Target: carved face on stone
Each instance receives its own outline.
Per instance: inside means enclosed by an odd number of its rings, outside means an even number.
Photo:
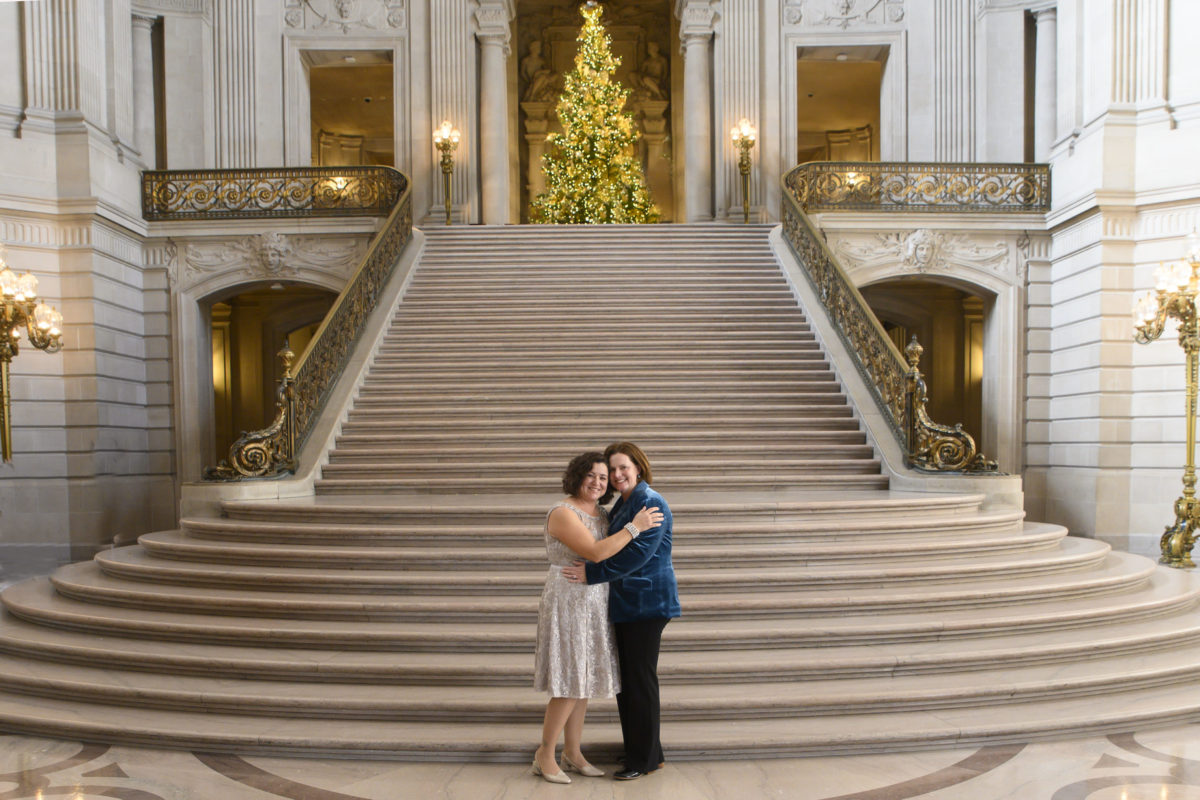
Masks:
[[[280,272],[285,265],[285,261],[289,254],[290,248],[285,238],[280,233],[270,232],[262,235],[260,246],[260,256],[261,262],[266,272],[273,274]]]
[[[938,243],[934,234],[927,229],[918,229],[910,234],[905,241],[905,264],[921,269],[926,269],[934,263],[938,249]]]
[[[346,19],[350,18],[355,10],[357,4],[357,0],[335,0],[335,6],[338,13],[342,19]]]

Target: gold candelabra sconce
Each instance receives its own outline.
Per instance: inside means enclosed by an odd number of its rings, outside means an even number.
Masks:
[[[38,301],[38,280],[28,272],[19,277],[8,268],[4,258],[4,248],[0,244],[0,455],[5,463],[12,461],[11,411],[9,380],[9,370],[12,359],[17,353],[22,327],[29,342],[35,348],[53,354],[61,349],[63,316],[52,307]]]
[[[1135,306],[1135,342],[1146,344],[1159,338],[1163,333],[1169,318],[1178,321],[1178,342],[1185,352],[1186,368],[1186,456],[1182,480],[1184,492],[1174,503],[1175,522],[1166,528],[1160,542],[1161,555],[1160,563],[1177,568],[1194,568],[1191,552],[1195,542],[1194,532],[1200,524],[1200,507],[1195,494],[1196,481],[1195,460],[1198,366],[1200,359],[1200,319],[1197,308],[1197,300],[1200,295],[1200,240],[1194,233],[1188,237],[1189,247],[1185,261],[1160,266],[1156,272],[1156,289],[1148,292],[1138,299]]]
[[[441,155],[440,164],[443,177],[443,184],[445,200],[445,219],[446,225],[451,225],[452,203],[452,176],[454,168],[454,155],[460,140],[460,132],[446,119],[434,132],[433,137],[434,143]]]
[[[749,185],[751,166],[750,152],[756,143],[757,132],[748,119],[742,118],[731,130],[731,138],[739,153],[738,168],[741,177],[743,201],[743,223],[749,223],[749,212],[750,206]]]

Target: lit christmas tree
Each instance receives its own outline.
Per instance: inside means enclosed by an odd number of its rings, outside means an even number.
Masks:
[[[614,72],[620,61],[611,52],[610,39],[600,22],[602,7],[590,1],[581,8],[585,21],[577,40],[579,46],[574,69],[564,76],[564,91],[555,109],[564,132],[548,136],[549,152],[542,158],[548,188],[532,203],[532,220],[543,223],[576,224],[658,222],[660,215],[648,194],[640,164],[635,160],[634,145],[638,138],[632,117],[623,111],[629,92],[615,80]]]

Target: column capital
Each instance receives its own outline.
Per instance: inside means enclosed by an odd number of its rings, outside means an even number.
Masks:
[[[151,30],[158,19],[156,15],[145,14],[134,11],[131,15],[132,25],[134,29]]]
[[[1057,16],[1057,5],[1050,6],[1032,10],[1035,21],[1039,23],[1055,21]]]
[[[710,0],[676,0],[675,13],[680,22],[679,34],[681,41],[685,43],[690,39],[711,37],[714,32],[714,26],[717,14]]]
[[[506,56],[510,53],[511,29],[510,21],[515,17],[515,10],[513,0],[480,0],[479,7],[475,10],[474,15],[476,26],[476,36],[483,45],[497,45],[503,48]]]

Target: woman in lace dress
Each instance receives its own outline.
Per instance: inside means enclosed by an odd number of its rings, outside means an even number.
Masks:
[[[550,694],[544,718],[542,740],[533,760],[533,772],[554,783],[571,782],[556,762],[555,751],[560,734],[564,734],[563,767],[591,777],[605,774],[585,760],[579,746],[589,697],[613,697],[619,689],[612,629],[608,614],[608,588],[570,583],[561,573],[561,568],[578,560],[600,561],[614,555],[635,538],[631,529],[606,537],[609,517],[600,503],[609,500],[608,468],[602,453],[597,451],[574,457],[563,474],[562,487],[567,496],[549,511],[545,528],[545,541],[550,567],[539,606],[534,687]],[[643,508],[631,523],[634,528],[651,528],[663,519],[656,508]]]

